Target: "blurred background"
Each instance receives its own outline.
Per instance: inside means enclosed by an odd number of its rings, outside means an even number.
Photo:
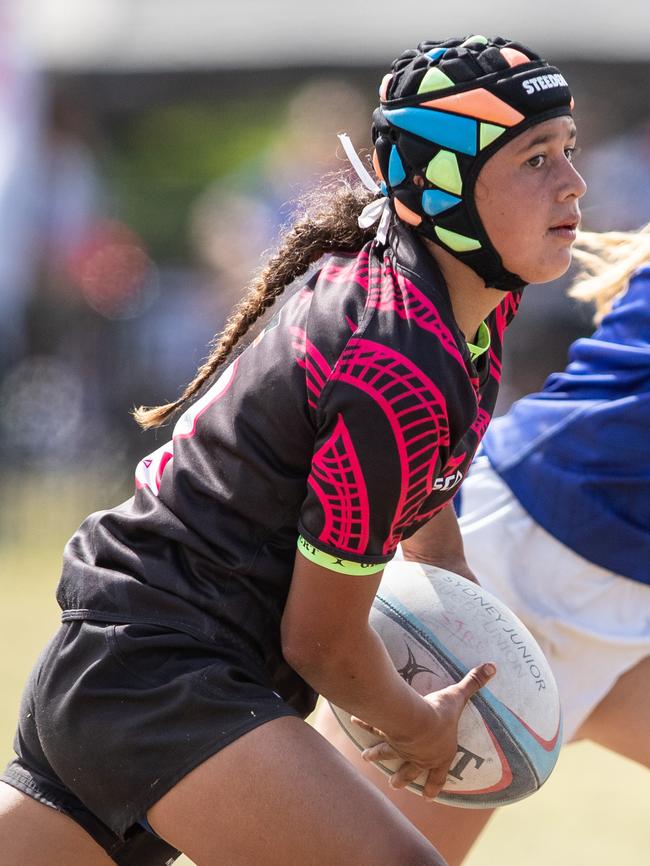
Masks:
[[[380,80],[393,57],[422,39],[484,32],[516,38],[559,65],[574,91],[581,153],[576,163],[590,187],[583,204],[583,227],[600,230],[636,228],[650,219],[650,17],[645,0],[622,0],[599,11],[592,2],[465,2],[461,8],[427,2],[330,2],[311,5],[290,0],[181,0],[0,0],[0,566],[1,666],[7,699],[0,701],[0,762],[8,756],[20,686],[42,642],[58,621],[53,596],[63,544],[86,513],[129,497],[136,460],[169,438],[169,431],[143,434],[130,418],[131,407],[174,399],[207,353],[207,345],[290,218],[296,197],[316,184],[324,173],[348,167],[335,133],[347,131],[361,154],[368,154],[370,117]],[[577,746],[577,771],[567,774],[585,790],[564,787],[547,795],[551,819],[564,821],[604,779],[620,779],[618,826],[599,819],[604,800],[586,802],[589,831],[576,818],[577,854],[562,845],[554,863],[642,863],[650,837],[634,813],[639,784],[649,797],[648,778],[634,767]],[[509,335],[499,413],[524,392],[540,387],[548,373],[564,364],[569,341],[590,331],[590,311],[565,298],[567,280],[525,290],[522,311]],[[509,819],[494,851],[510,851],[522,863],[544,863],[553,833],[524,857],[516,840],[541,831],[548,816],[539,805],[530,819]],[[619,853],[623,834],[629,847],[626,856],[609,857],[609,844]],[[471,863],[495,862],[487,847]]]

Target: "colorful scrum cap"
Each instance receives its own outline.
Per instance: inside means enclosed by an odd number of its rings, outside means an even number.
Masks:
[[[563,75],[523,45],[498,37],[491,40],[479,35],[440,42],[423,42],[414,50],[405,51],[392,65],[392,72],[385,76],[380,87],[380,106],[373,114],[373,164],[383,192],[391,198],[397,216],[472,268],[490,286],[509,291],[520,291],[526,283],[519,276],[506,270],[496,249],[492,245],[478,215],[474,195],[475,181],[483,165],[501,146],[531,126],[555,117],[572,113],[573,99]]]

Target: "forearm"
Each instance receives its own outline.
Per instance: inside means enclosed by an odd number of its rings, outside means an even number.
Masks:
[[[361,577],[335,572],[308,560],[299,553],[296,557],[292,581],[283,616],[281,632],[283,653],[287,662],[318,692],[359,719],[383,740],[376,754],[370,749],[367,754],[368,760],[376,760],[389,750],[391,756],[403,758],[404,773],[408,774],[421,767],[428,770],[427,792],[433,797],[444,782],[445,775],[456,751],[458,718],[467,699],[490,678],[490,671],[473,669],[459,683],[421,697],[400,677],[381,640],[369,623],[368,617],[381,577],[379,572]],[[394,783],[399,786],[408,782],[407,776],[398,773]]]
[[[312,662],[301,660],[295,665],[301,675],[315,690],[338,706],[383,731],[389,736],[406,736],[411,732],[415,735],[426,723],[431,711],[429,706],[398,674],[382,642],[370,625],[354,635],[354,639],[327,652]]]
[[[296,557],[293,577],[282,620],[282,648],[285,659],[316,691],[349,712],[387,732],[415,729],[429,712],[425,702],[398,674],[382,642],[370,625],[368,617],[381,577],[380,572],[357,577],[328,570],[308,560],[299,553]]]

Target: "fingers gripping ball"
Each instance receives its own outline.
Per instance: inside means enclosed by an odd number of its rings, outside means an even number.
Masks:
[[[561,713],[557,686],[543,653],[526,627],[503,603],[479,586],[449,571],[419,563],[399,561],[388,564],[372,608],[370,622],[382,639],[399,673],[421,694],[428,694],[454,683],[471,690],[466,678],[468,671],[486,661],[494,662],[498,671],[489,683],[471,697],[460,718],[458,729],[458,749],[437,801],[469,808],[489,808],[515,802],[537,791],[549,776],[557,760],[561,742]],[[359,749],[364,750],[378,743],[378,735],[353,722],[349,714],[332,705],[338,721]],[[376,764],[390,776],[403,764],[402,760],[382,756]],[[422,795],[427,780],[424,772],[409,782],[408,789]],[[413,776],[410,768],[401,770]]]

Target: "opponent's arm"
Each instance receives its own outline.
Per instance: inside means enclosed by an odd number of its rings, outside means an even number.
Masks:
[[[404,559],[423,562],[440,567],[461,575],[478,584],[479,582],[467,563],[465,557],[462,537],[457,518],[452,503],[448,504],[409,538],[401,542]]]
[[[444,783],[447,771],[456,753],[458,719],[468,699],[489,680],[490,675],[484,666],[472,670],[458,683],[422,698],[399,676],[383,644],[368,622],[368,616],[381,575],[350,576],[331,571],[308,560],[298,552],[289,594],[282,621],[282,646],[286,660],[315,690],[384,734],[386,742],[405,762],[404,766],[393,778],[392,785],[404,785],[424,769],[430,770],[425,796],[435,796]]]

